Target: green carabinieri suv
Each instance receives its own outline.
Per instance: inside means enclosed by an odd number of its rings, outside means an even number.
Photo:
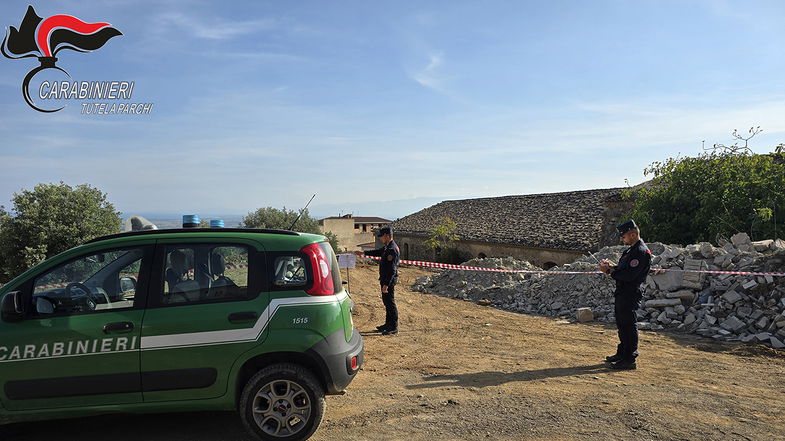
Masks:
[[[248,431],[261,440],[297,440],[310,438],[323,418],[326,394],[341,394],[363,364],[363,341],[351,320],[352,301],[342,283],[335,254],[324,236],[279,230],[189,228],[139,231],[98,238],[44,261],[0,288],[0,423],[81,416],[113,412],[163,412],[237,409]]]

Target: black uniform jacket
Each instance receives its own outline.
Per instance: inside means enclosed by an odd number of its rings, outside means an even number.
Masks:
[[[382,285],[390,285],[398,275],[398,266],[400,262],[400,251],[398,246],[392,239],[389,243],[381,248],[364,252],[365,255],[370,256],[376,256],[381,257],[379,268],[379,279]]]
[[[618,264],[615,268],[611,275],[616,281],[616,287],[615,296],[632,296],[640,298],[642,295],[641,284],[645,281],[650,269],[651,259],[651,252],[643,240],[640,240],[623,252]]]

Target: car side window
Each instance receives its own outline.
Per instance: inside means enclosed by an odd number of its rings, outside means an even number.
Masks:
[[[249,251],[247,247],[240,245],[216,244],[200,244],[198,245],[170,245],[166,247],[166,268],[164,272],[164,285],[162,303],[166,304],[189,303],[248,298],[249,264]]]
[[[36,278],[33,283],[32,310],[34,317],[96,312],[115,309],[134,308],[137,282],[139,280],[141,264],[144,253],[142,248],[130,248],[104,251],[87,255],[54,267]]]
[[[279,287],[299,287],[307,285],[306,263],[303,257],[292,255],[278,256],[273,263],[273,270],[274,274],[273,281],[273,285]]]

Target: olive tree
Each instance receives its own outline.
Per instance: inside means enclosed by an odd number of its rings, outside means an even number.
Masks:
[[[19,193],[15,193],[12,199],[13,206],[9,213],[0,207],[0,280],[6,281],[41,261],[95,237],[120,232],[120,214],[106,198],[106,194],[87,184],[72,187],[61,182],[57,184],[39,184],[32,190],[23,190]]]

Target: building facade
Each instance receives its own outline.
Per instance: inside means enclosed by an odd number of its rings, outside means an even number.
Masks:
[[[355,217],[350,214],[340,216],[330,217],[319,220],[319,225],[322,233],[331,232],[337,236],[340,248],[344,251],[350,251],[362,250],[361,245],[366,245],[375,241],[374,235],[376,230],[382,226],[389,225],[392,221],[378,217]]]

